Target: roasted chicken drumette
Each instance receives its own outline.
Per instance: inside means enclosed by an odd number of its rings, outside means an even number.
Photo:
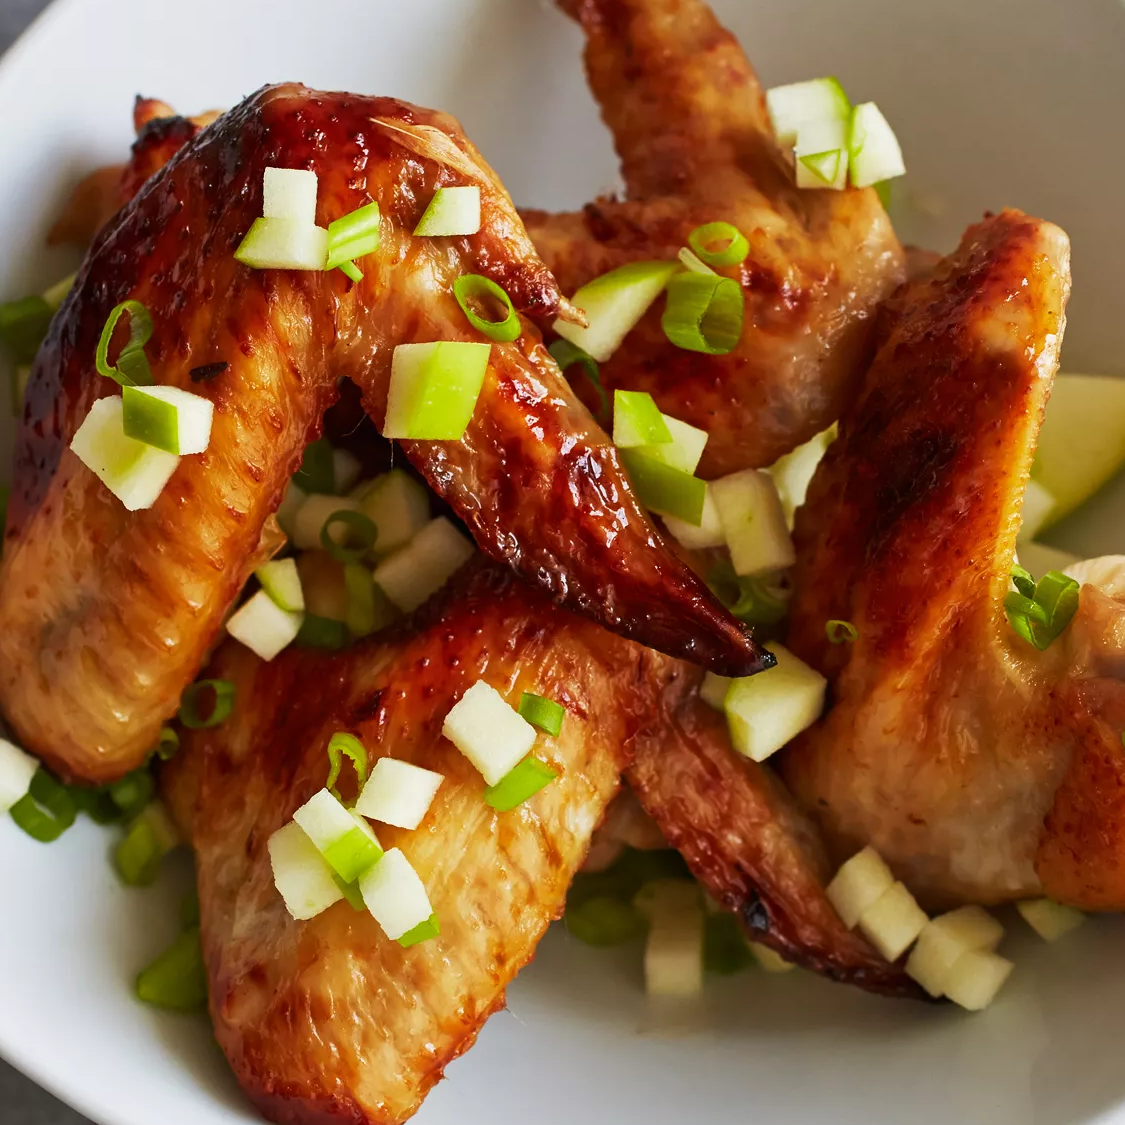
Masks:
[[[456,276],[477,271],[501,284],[524,313],[568,315],[555,281],[538,259],[502,187],[450,117],[394,101],[281,86],[263,90],[191,138],[99,235],[34,367],[24,408],[0,579],[0,706],[25,746],[65,774],[91,780],[111,779],[141,762],[219,633],[223,619],[254,566],[276,545],[268,534],[271,515],[344,376],[360,385],[368,413],[382,422],[393,347],[403,342],[477,338],[450,291]],[[684,562],[664,545],[632,491],[613,447],[572,393],[531,326],[514,343],[493,345],[489,371],[471,424],[460,442],[403,442],[406,455],[463,519],[481,546],[565,603],[647,643],[728,671],[748,673],[762,666],[763,655]],[[94,400],[117,389],[93,369],[98,337],[113,307],[128,297],[147,306],[156,327],[147,352],[159,382],[205,394],[217,407],[211,445],[203,456],[186,458],[152,509],[128,514],[67,448]],[[382,205],[382,242],[354,286],[339,272],[252,271],[234,260],[235,249],[262,207],[261,181],[265,166],[311,168],[319,175],[318,217],[322,225],[374,199]],[[410,233],[436,188],[448,183],[479,183],[484,221],[478,235],[421,240]],[[196,385],[190,372],[218,360],[229,365],[219,377]]]
[[[1100,591],[1094,574],[1080,590],[1077,614],[1043,652],[1013,631],[1005,613],[1023,493],[1061,342],[1070,281],[1068,240],[1056,226],[1006,210],[969,229],[958,250],[890,302],[879,351],[857,404],[843,415],[839,438],[822,462],[796,521],[797,564],[789,641],[794,650],[830,677],[832,704],[824,719],[782,754],[782,775],[823,827],[836,861],[871,843],[924,903],[999,902],[1042,894],[1085,909],[1125,909],[1125,763],[1120,740],[1125,721],[1125,606],[1119,583]],[[824,633],[828,619],[849,620],[859,632],[854,644],[832,646]]]
[[[710,356],[673,347],[662,333],[659,309],[652,309],[600,372],[605,386],[650,392],[664,412],[707,430],[710,437],[698,472],[706,478],[768,464],[833,423],[854,393],[870,354],[874,310],[903,278],[905,257],[874,190],[796,190],[793,171],[774,137],[760,84],[738,41],[719,24],[703,0],[559,0],[586,32],[586,71],[622,161],[625,199],[602,198],[573,214],[522,213],[529,235],[568,295],[596,276],[636,259],[674,259],[695,227],[719,220],[735,224],[749,240],[750,252],[741,265],[717,270],[740,281],[745,300],[745,323],[740,342],[729,356]]]

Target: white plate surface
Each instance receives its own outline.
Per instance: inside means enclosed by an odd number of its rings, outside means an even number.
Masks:
[[[704,1002],[689,1014],[652,1011],[640,991],[637,949],[597,954],[554,930],[468,1058],[457,1062],[416,1119],[424,1125],[672,1123],[760,1120],[793,1125],[832,1120],[840,1125],[1067,1125],[1125,1120],[1125,969],[1120,922],[1106,919],[1049,948],[1012,928],[1017,972],[996,1007],[981,1016],[872,998],[807,976],[750,974],[710,988]],[[17,296],[51,282],[71,267],[65,256],[42,250],[43,229],[73,180],[96,163],[120,160],[130,140],[130,105],[135,92],[158,96],[187,111],[229,105],[264,82],[284,80],[404,97],[457,113],[521,204],[573,208],[616,182],[612,150],[581,77],[577,31],[541,0],[192,0],[190,6],[143,0],[60,0],[0,65],[0,297]],[[1125,10],[1109,0],[952,0],[927,5],[878,0],[719,0],[719,13],[744,40],[768,84],[835,71],[856,100],[877,98],[902,136],[911,173],[897,206],[903,236],[945,249],[981,210],[1012,203],[1062,223],[1075,241],[1075,286],[1065,356],[1070,369],[1123,373],[1120,260],[1125,247],[1125,147],[1117,142],[1125,99]],[[202,1021],[164,1016],[131,1001],[131,976],[174,934],[176,886],[132,893],[118,887],[106,861],[108,838],[85,822],[50,848],[25,838],[4,817],[0,835],[0,1053],[102,1125],[224,1125],[253,1120]],[[1118,482],[1051,537],[1085,554],[1125,550],[1125,483]],[[0,425],[0,454],[11,447],[7,418]]]

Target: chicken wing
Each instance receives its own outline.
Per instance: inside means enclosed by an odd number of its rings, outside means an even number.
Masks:
[[[440,601],[396,635],[336,655],[290,649],[268,666],[234,643],[219,649],[208,672],[236,684],[236,711],[221,728],[185,735],[181,752],[162,781],[165,797],[188,827],[197,857],[203,940],[216,1036],[243,1087],[267,1118],[288,1124],[342,1120],[383,1125],[410,1117],[450,1061],[470,1047],[486,1018],[503,1005],[505,988],[532,955],[548,923],[561,913],[567,889],[619,780],[631,737],[678,664],[561,610],[496,566],[470,564]],[[415,832],[376,825],[381,844],[402,849],[425,883],[442,929],[439,937],[407,949],[386,938],[371,916],[340,902],[307,923],[291,919],[274,887],[266,841],[326,779],[326,743],[337,729],[356,733],[373,757],[392,756],[440,772],[445,778],[424,821]],[[484,802],[482,777],[441,733],[444,716],[465,690],[482,677],[515,705],[525,689],[559,701],[568,711],[558,739],[540,738],[535,752],[558,771],[559,777],[518,809],[498,814]]]
[[[599,199],[577,214],[522,213],[528,233],[567,294],[602,273],[635,259],[674,258],[696,226],[720,219],[734,224],[750,239],[750,254],[741,265],[717,271],[738,279],[745,295],[745,325],[739,346],[728,356],[709,356],[672,347],[662,332],[658,311],[652,310],[601,371],[606,386],[651,392],[663,411],[707,430],[711,434],[698,471],[706,478],[768,464],[833,423],[854,393],[870,355],[874,309],[902,279],[905,257],[874,190],[796,190],[792,170],[775,142],[758,80],[737,41],[716,20],[703,0],[561,0],[586,31],[586,71],[622,160],[626,199]]]
[[[519,310],[547,315],[563,309],[556,283],[534,253],[506,194],[451,118],[398,102],[282,86],[263,90],[189,141],[99,236],[38,357],[25,401],[0,579],[0,706],[25,745],[67,775],[98,782],[118,775],[141,762],[219,633],[225,613],[259,559],[263,530],[344,376],[360,385],[369,414],[382,420],[393,347],[403,342],[474,337],[450,290],[459,273],[482,272],[504,286]],[[482,548],[550,591],[556,599],[652,645],[727,671],[753,672],[767,660],[686,564],[664,544],[633,495],[614,448],[571,392],[532,328],[513,343],[496,345],[474,418],[461,442],[403,442],[408,457],[468,525]],[[157,326],[147,351],[161,383],[204,393],[217,407],[209,452],[184,460],[153,509],[128,514],[67,448],[94,399],[117,388],[92,368],[97,339],[112,308],[127,297],[144,303]],[[354,286],[339,272],[252,271],[235,262],[233,252],[261,207],[261,172],[269,165],[313,168],[319,175],[319,216],[324,223],[375,198],[383,207],[382,242]],[[409,232],[438,185],[467,180],[482,186],[483,222],[480,234],[461,239],[413,239]],[[229,365],[220,377],[194,385],[191,370],[218,360]]]
[[[920,991],[900,967],[886,962],[860,935],[847,929],[824,894],[830,870],[816,831],[768,768],[738,757],[731,748],[724,720],[688,688],[700,677],[687,668],[679,681],[669,687],[663,707],[639,729],[634,740],[635,757],[626,777],[645,810],[656,821],[670,845],[681,851],[694,875],[718,903],[737,914],[750,939],[774,948],[788,960],[831,978],[880,993],[920,997]]]
[[[886,334],[856,406],[849,410],[796,518],[797,563],[789,640],[794,651],[829,676],[833,703],[825,718],[782,755],[782,775],[825,829],[836,861],[871,843],[924,902],[936,907],[967,900],[986,904],[1041,894],[1085,908],[1125,908],[1125,765],[1120,742],[1125,715],[1125,598],[1085,584],[1070,627],[1042,653],[1015,633],[1004,615],[1022,498],[1061,343],[1070,280],[1068,239],[1056,226],[1007,210],[969,229],[957,251],[890,302]],[[832,646],[824,633],[828,619],[849,619],[859,632],[854,644]]]

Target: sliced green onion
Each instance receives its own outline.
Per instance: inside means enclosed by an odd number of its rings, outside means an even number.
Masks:
[[[336,492],[335,471],[332,445],[323,438],[312,443],[306,448],[301,467],[292,479],[293,483],[307,494],[332,494]]]
[[[18,365],[29,365],[33,363],[40,347],[48,332],[54,309],[44,297],[36,295],[0,304],[0,338],[14,363]]]
[[[651,395],[646,392],[627,391],[618,389],[614,393],[613,442],[620,448],[631,448],[669,443],[673,441],[671,431]]]
[[[704,481],[669,465],[650,455],[647,450],[627,449],[621,451],[621,456],[628,471],[636,493],[642,504],[654,511],[671,515],[697,527],[701,524],[707,495],[707,487]]]
[[[339,888],[348,904],[356,911],[362,911],[366,909],[359,886],[357,881],[346,881],[333,871],[332,876],[333,880]]]
[[[377,250],[380,243],[380,210],[378,202],[372,202],[331,223],[328,228],[328,245],[326,269],[330,270],[348,264]],[[353,281],[362,278],[361,272],[357,278],[349,274]]]
[[[706,916],[704,935],[704,970],[717,975],[733,975],[750,967],[754,960],[745,935],[735,914],[723,912]]]
[[[421,440],[460,440],[471,421],[488,367],[491,344],[455,341],[427,343],[398,345],[393,353],[391,378],[383,434],[386,438]]]
[[[458,276],[453,285],[454,295],[463,312],[473,327],[491,339],[500,342],[511,342],[519,337],[521,330],[520,320],[506,291],[491,279],[477,274]],[[472,307],[473,302],[480,303],[485,297],[490,297],[499,303],[505,311],[502,320],[489,320],[479,315]]]
[[[1039,650],[1045,650],[1068,626],[1079,606],[1080,586],[1078,581],[1058,571],[1050,571],[1032,587],[1030,574],[1022,568],[1016,566],[1011,574],[1018,590],[1008,593],[1005,599],[1005,611],[1012,628],[1025,640]]]
[[[200,454],[209,447],[214,411],[213,403],[207,398],[173,387],[144,387],[124,386],[122,392],[122,415],[123,429],[126,436],[178,456]]]
[[[105,790],[124,817],[131,818],[140,812],[151,800],[155,791],[155,783],[151,773],[147,768],[143,767],[133,771],[109,785]]]
[[[361,512],[343,509],[331,514],[322,527],[320,538],[322,547],[334,560],[343,564],[356,563],[366,555],[374,546],[377,536],[377,528],[373,521]],[[336,525],[340,525],[347,529],[347,539],[352,545],[338,543],[332,534],[332,528]]]
[[[646,926],[644,920],[631,902],[608,896],[595,896],[573,905],[568,904],[564,919],[567,931],[579,940],[592,946],[604,948],[622,944],[641,934]]]
[[[350,633],[357,637],[365,637],[376,631],[380,623],[376,600],[381,591],[377,591],[371,569],[359,563],[347,563],[344,568],[344,580],[348,595],[348,606],[346,623]]]
[[[362,281],[364,274],[353,262],[344,262],[338,267],[354,284]]]
[[[73,825],[77,815],[77,808],[69,789],[40,766],[32,778],[28,792],[9,809],[11,817],[22,830],[37,841],[47,843],[56,840]]]
[[[274,218],[257,218],[234,253],[235,260],[252,269],[288,269],[312,271],[323,271],[326,267],[328,248],[328,230],[305,222]]]
[[[145,807],[129,825],[124,836],[114,849],[114,866],[123,883],[128,886],[146,886],[154,882],[159,873],[162,859],[179,844],[175,830],[162,806],[156,801]]]
[[[848,621],[839,619],[831,619],[826,622],[826,634],[828,641],[834,645],[845,643],[854,643],[859,637],[858,631],[854,624]]]
[[[57,311],[73,287],[77,277],[77,273],[72,273],[54,284],[44,291],[42,296],[52,310]]]
[[[481,203],[479,186],[473,185],[439,188],[415,228],[413,234],[420,237],[465,236],[477,233],[481,226]]]
[[[334,787],[340,776],[344,755],[352,761],[357,778],[357,792],[363,788],[367,778],[367,752],[362,742],[353,735],[345,732],[338,732],[330,739],[327,750],[330,767],[325,787],[339,799]]]
[[[158,742],[155,751],[158,758],[163,761],[170,760],[178,752],[180,745],[179,733],[174,728],[167,726],[163,726],[160,731]]]
[[[598,364],[588,353],[568,340],[560,338],[549,345],[548,350],[563,373],[573,364],[578,363],[592,386],[599,400],[599,406],[595,414],[599,422],[606,426],[610,421],[610,400],[601,380]]]
[[[714,275],[715,271],[694,254],[690,249],[683,247],[678,252],[677,256],[682,265],[690,271],[706,275]]]
[[[331,651],[338,651],[347,647],[350,639],[348,628],[345,622],[311,614],[306,614],[294,643],[300,646]]]
[[[123,387],[150,386],[153,382],[151,371],[144,348],[154,331],[153,321],[147,309],[140,301],[126,300],[112,310],[104,326],[97,346],[95,360],[98,373],[115,381]],[[108,352],[116,327],[126,313],[129,317],[130,334],[129,339],[119,352],[116,365],[110,365],[108,358]]]
[[[520,715],[532,724],[554,737],[559,736],[566,713],[565,708],[557,702],[529,692],[522,693],[518,710]]]
[[[182,933],[171,946],[139,974],[136,981],[136,996],[143,1002],[157,1007],[179,1011],[196,1011],[207,1004],[207,978],[202,952],[199,926],[193,926]]]
[[[668,284],[667,304],[662,319],[662,328],[669,341],[680,348],[712,355],[729,354],[738,344],[743,331],[744,303],[741,289],[736,281],[716,275],[711,277],[691,272],[683,272],[672,277]]]
[[[692,231],[688,238],[689,246],[702,262],[709,266],[724,267],[740,264],[748,256],[750,247],[747,239],[736,227],[729,223],[720,221],[704,224]],[[714,248],[716,244],[723,244],[718,248]]]
[[[440,924],[436,912],[427,919],[419,924],[397,939],[401,947],[408,948],[440,935]]]
[[[529,756],[522,761],[496,784],[485,789],[485,802],[499,812],[507,812],[523,803],[558,777],[557,772],[540,759]]]
[[[211,679],[197,682],[189,686],[183,693],[179,715],[179,720],[182,725],[192,730],[213,728],[224,722],[233,713],[235,698],[235,686],[231,681],[223,679]],[[214,701],[208,713],[201,709],[204,698],[210,693]]]
[[[723,559],[710,570],[707,578],[708,584],[733,615],[749,625],[771,625],[782,621],[787,616],[789,595],[784,587],[767,577],[738,576],[729,560]]]
[[[182,929],[186,930],[199,925],[201,917],[201,908],[197,892],[193,889],[184,895],[180,903],[179,918]]]
[[[121,810],[104,789],[79,786],[67,787],[78,811],[86,815],[96,824],[105,825],[115,823],[123,819]]]

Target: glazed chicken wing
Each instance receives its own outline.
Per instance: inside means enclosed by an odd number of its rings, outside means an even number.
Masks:
[[[25,746],[66,774],[94,781],[115,777],[141,762],[220,631],[225,614],[269,544],[262,534],[343,376],[360,385],[369,414],[383,420],[393,346],[407,342],[476,337],[450,291],[457,275],[479,271],[502,285],[522,312],[565,313],[556,284],[535,254],[503,189],[450,117],[387,99],[323,93],[287,85],[263,90],[193,138],[100,234],[40,353],[25,402],[0,580],[0,706]],[[767,660],[684,562],[664,545],[632,492],[614,448],[571,392],[532,327],[514,342],[496,345],[473,419],[461,442],[404,441],[406,455],[468,525],[480,546],[547,590],[558,600],[646,643],[730,672],[754,672]],[[95,347],[110,310],[127,297],[144,303],[156,326],[147,350],[158,382],[207,395],[217,407],[209,450],[185,459],[152,509],[129,514],[67,448],[95,398],[118,389],[94,370]],[[354,286],[339,272],[253,271],[234,261],[234,250],[261,209],[261,176],[266,166],[308,167],[319,175],[318,217],[322,226],[375,198],[382,208],[382,242]],[[484,221],[478,235],[452,239],[412,239],[410,232],[438,185],[479,183]],[[196,384],[191,372],[214,362],[228,365],[219,377]]]
[[[1056,226],[1008,210],[973,227],[931,278],[911,283],[890,305],[886,334],[857,404],[843,416],[839,436],[818,470],[796,524],[797,564],[789,640],[795,651],[830,677],[833,703],[825,718],[783,754],[782,775],[823,826],[836,861],[871,843],[923,901],[935,906],[964,901],[991,903],[1041,894],[1085,908],[1125,909],[1125,765],[1120,742],[1125,719],[1125,598],[1085,584],[1071,625],[1043,652],[1015,633],[1004,615],[1022,496],[1056,365],[1070,283],[1068,240]],[[859,632],[854,644],[832,647],[824,634],[828,619],[850,620]]]
[[[630,739],[677,663],[605,632],[589,621],[558,610],[543,596],[494,566],[470,564],[440,601],[396,636],[364,643],[341,655],[290,649],[268,666],[232,642],[219,650],[208,671],[237,685],[235,712],[221,728],[185,735],[182,750],[164,780],[165,794],[196,849],[203,938],[216,1036],[243,1087],[266,1116],[278,1122],[400,1122],[413,1114],[448,1062],[470,1047],[486,1018],[503,1005],[505,988],[532,954],[548,923],[561,912],[568,885],[619,782]],[[266,840],[326,781],[328,739],[339,729],[357,734],[373,759],[390,755],[442,773],[445,777],[424,822],[414,832],[375,825],[383,848],[400,847],[421,876],[442,928],[438,937],[407,949],[386,938],[371,916],[341,901],[307,923],[291,919],[274,887]],[[483,678],[515,706],[525,690],[558,700],[567,712],[559,738],[540,737],[534,752],[558,771],[558,778],[517,809],[498,814],[484,802],[482,776],[441,733],[444,717],[465,690]]]
[[[750,241],[750,254],[741,265],[717,271],[738,279],[745,297],[745,325],[739,346],[728,356],[709,356],[672,347],[661,330],[659,309],[653,309],[601,371],[606,386],[651,392],[662,410],[710,432],[699,471],[705,478],[768,464],[834,422],[853,393],[870,354],[874,309],[903,278],[904,258],[890,222],[873,190],[796,190],[793,173],[773,135],[759,82],[736,39],[719,25],[703,0],[560,0],[586,32],[586,65],[590,83],[616,141],[626,187],[625,200],[599,199],[576,214],[523,213],[534,244],[566,293],[631,260],[674,258],[696,226],[719,220],[735,224]]]

